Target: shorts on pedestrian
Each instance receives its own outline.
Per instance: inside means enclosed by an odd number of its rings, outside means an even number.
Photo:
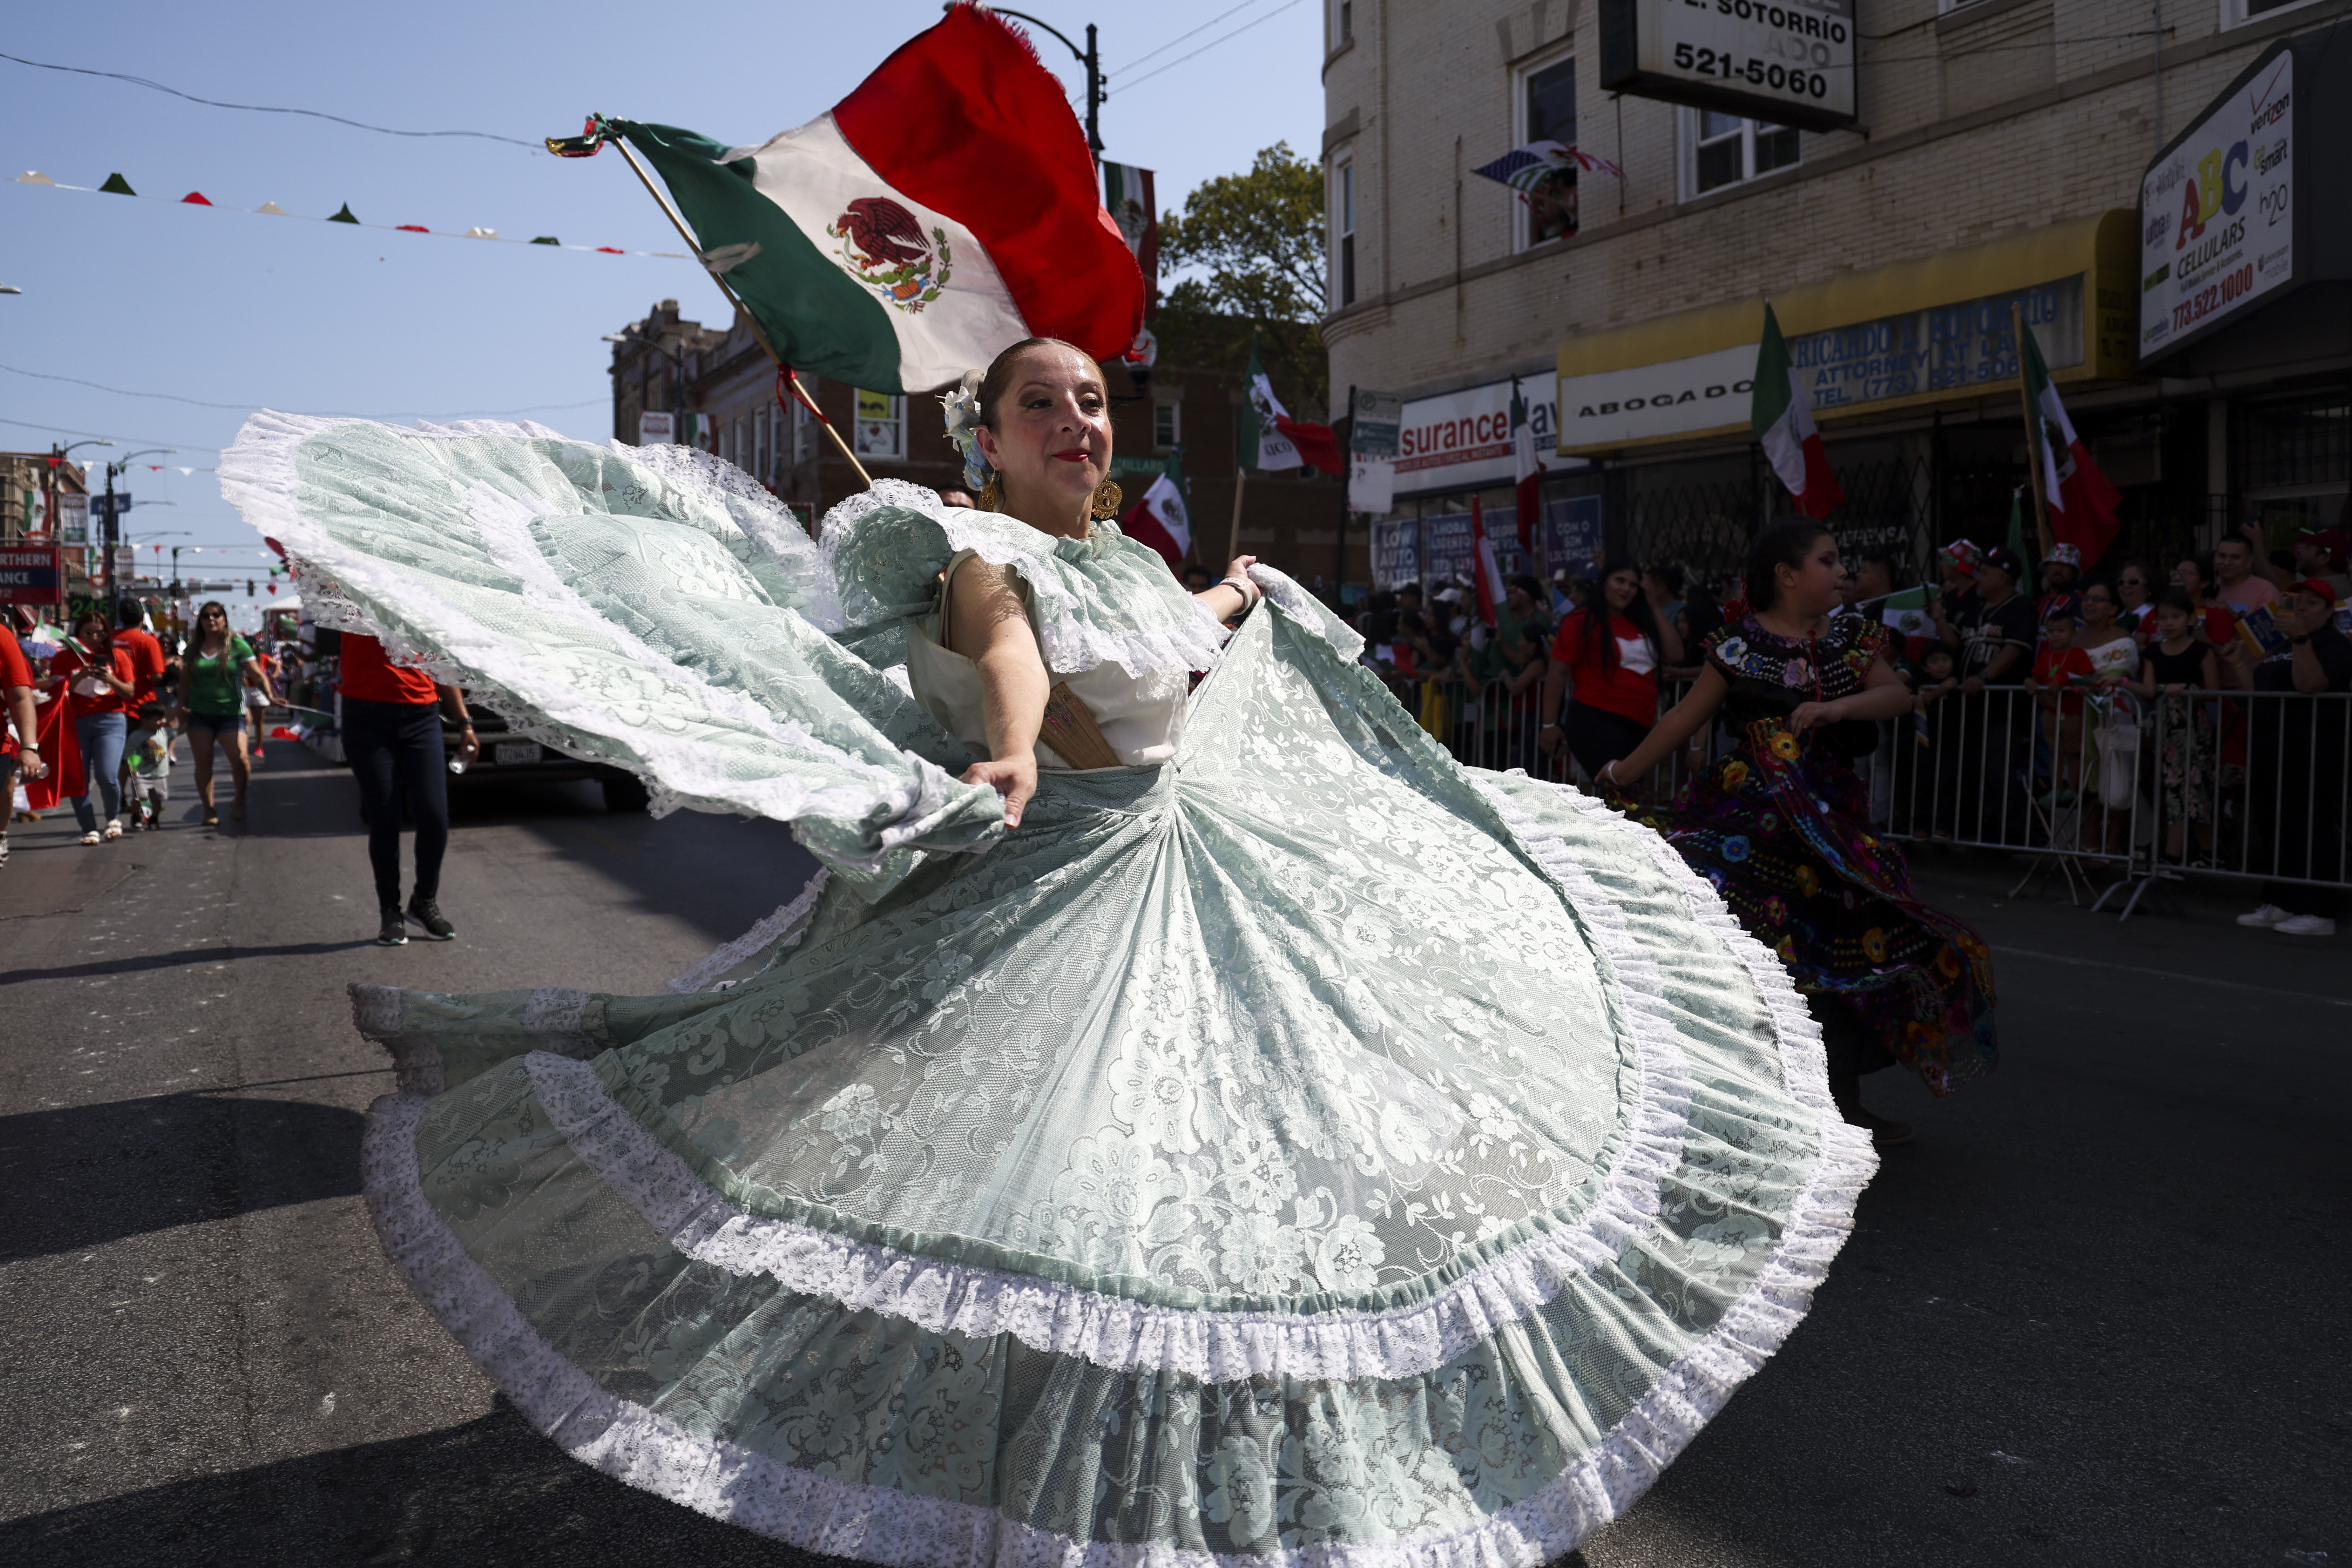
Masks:
[[[190,711],[185,714],[185,727],[191,734],[200,730],[215,738],[225,733],[232,733],[241,729],[245,721],[244,714],[240,711],[221,714]]]

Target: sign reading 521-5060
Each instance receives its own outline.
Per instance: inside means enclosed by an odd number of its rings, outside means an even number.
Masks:
[[[1838,129],[1853,123],[1855,38],[1853,0],[1600,0],[1601,84],[1605,89],[1812,130]]]

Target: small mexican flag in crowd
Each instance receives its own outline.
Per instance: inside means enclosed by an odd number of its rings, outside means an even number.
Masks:
[[[2077,435],[2060,399],[2030,327],[2020,331],[2021,366],[2029,402],[2037,414],[2031,435],[2040,461],[2051,531],[2056,541],[2077,547],[2084,570],[2095,566],[2119,528],[2116,510],[2122,499]]]
[[[1515,499],[1517,531],[1522,550],[1533,554],[1536,522],[1540,514],[1541,482],[1546,470],[1537,455],[1536,436],[1530,407],[1515,376],[1509,409],[1510,430],[1515,468]]]
[[[1121,519],[1122,529],[1129,536],[1160,552],[1172,570],[1180,568],[1191,548],[1192,535],[1189,498],[1180,454],[1171,454],[1139,500]]]
[[[1880,619],[1898,635],[1907,637],[1932,636],[1934,625],[1929,606],[1929,589],[1921,584],[1891,594],[1878,602]]]
[[[1276,396],[1261,363],[1257,337],[1254,331],[1247,368],[1246,398],[1237,426],[1238,467],[1272,470],[1308,466],[1335,476],[1346,470],[1333,430],[1328,426],[1292,419]]]
[[[1772,468],[1802,514],[1819,521],[1845,500],[1811,415],[1809,398],[1793,368],[1773,310],[1768,300],[1752,395],[1751,428]]]
[[[1117,357],[1137,342],[1147,295],[1134,250],[1100,200],[1093,161],[1062,86],[1020,34],[982,5],[961,4],[896,52],[828,113],[757,145],[731,147],[680,128],[596,118],[583,137],[549,142],[560,155],[592,155],[606,138],[621,137],[652,161],[698,238],[703,264],[737,294],[787,364],[874,391],[908,394],[944,386],[1027,335],[1064,338],[1099,361]]]

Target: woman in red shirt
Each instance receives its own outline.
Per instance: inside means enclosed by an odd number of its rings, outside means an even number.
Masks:
[[[121,837],[120,770],[124,750],[130,700],[136,690],[137,665],[131,650],[115,646],[105,613],[92,608],[77,618],[65,645],[51,660],[50,677],[65,681],[85,772],[85,784],[72,798],[84,845],[92,846]],[[90,786],[96,787],[105,819],[102,829],[89,797]]]
[[[1554,637],[1544,689],[1542,712],[1558,715],[1563,689],[1569,693],[1564,723],[1546,721],[1538,745],[1550,757],[1565,737],[1573,759],[1595,778],[1602,767],[1631,753],[1645,739],[1658,714],[1658,669],[1681,661],[1681,640],[1671,627],[1659,626],[1633,563],[1619,560],[1604,566],[1596,597],[1564,618]]]

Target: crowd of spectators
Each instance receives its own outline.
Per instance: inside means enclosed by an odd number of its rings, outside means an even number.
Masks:
[[[2233,692],[2325,697],[2352,692],[2346,531],[2311,528],[2273,555],[2252,521],[2209,551],[2174,560],[2160,579],[2144,562],[2105,558],[2086,574],[2078,551],[2061,542],[2031,565],[2008,547],[1961,540],[1938,551],[1923,606],[1891,552],[1868,549],[1847,560],[1846,611],[1888,621],[1900,671],[1916,694],[1911,718],[1885,725],[1879,751],[1862,761],[1878,824],[1897,837],[1959,844],[2063,850],[2125,862],[2145,876],[2218,869],[2266,879],[2243,923],[2294,935],[2330,935],[2352,864],[2344,828],[2352,756],[2348,702],[2231,700]],[[1704,583],[1674,567],[1613,560],[1586,574],[1514,577],[1488,619],[1469,584],[1407,584],[1351,606],[1370,665],[1429,731],[1465,762],[1581,781],[1632,752],[1696,671],[1705,639],[1741,595],[1738,582]]]

